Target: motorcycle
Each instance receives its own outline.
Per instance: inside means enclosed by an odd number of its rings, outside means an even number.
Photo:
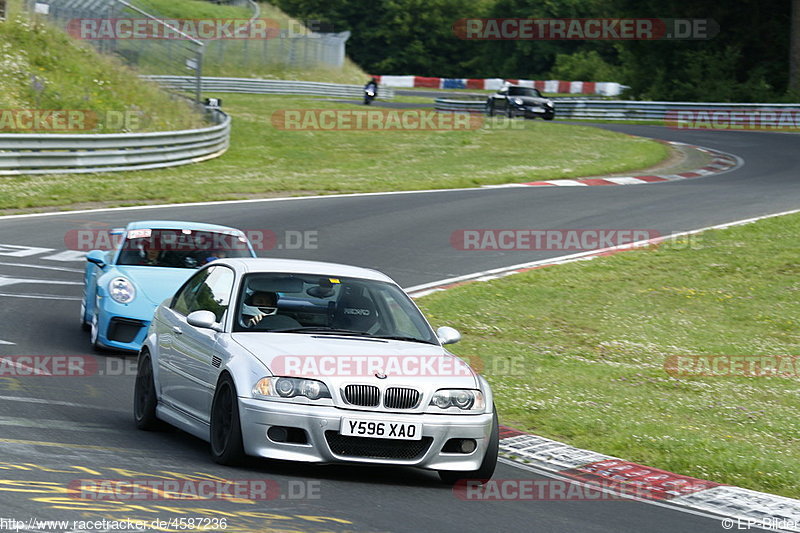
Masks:
[[[372,101],[376,96],[376,90],[373,86],[368,86],[364,88],[364,105],[370,105]]]

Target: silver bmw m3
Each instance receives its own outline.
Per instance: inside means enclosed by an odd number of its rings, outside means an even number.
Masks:
[[[442,347],[461,339],[456,329],[441,327],[435,333],[411,299],[388,277],[378,271],[336,264],[288,259],[219,259],[201,269],[157,309],[140,354],[134,394],[134,415],[138,428],[151,430],[166,422],[209,442],[213,460],[223,464],[237,464],[248,455],[275,459],[324,463],[351,463],[412,466],[437,471],[445,484],[464,479],[488,480],[494,472],[498,451],[498,425],[490,385],[465,362]]]

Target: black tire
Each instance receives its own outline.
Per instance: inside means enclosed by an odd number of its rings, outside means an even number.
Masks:
[[[364,101],[364,105],[370,105],[372,100],[371,99],[370,97],[365,97]]]
[[[87,332],[91,330],[91,326],[85,319],[85,313],[86,309],[85,305],[85,301],[82,301],[81,306],[81,313],[80,320],[81,330]]]
[[[90,333],[90,343],[93,349],[97,353],[105,353],[109,350],[99,342],[98,325],[97,326],[98,318],[96,313],[94,313],[89,327]]]
[[[151,358],[145,349],[140,353],[134,390],[134,403],[133,408],[136,425],[138,429],[150,431],[158,429],[164,426],[156,416],[157,399],[153,375]]]
[[[545,115],[544,113],[543,119],[547,121],[550,121],[554,119],[554,113],[546,113]]]
[[[210,440],[211,457],[219,464],[232,466],[242,463],[245,458],[236,390],[232,379],[229,374],[224,374],[218,382],[211,409]]]
[[[493,426],[488,447],[480,466],[476,471],[438,471],[441,480],[444,484],[453,485],[462,479],[475,480],[485,483],[489,481],[494,473],[496,466],[499,450],[499,426],[496,408],[493,417]]]

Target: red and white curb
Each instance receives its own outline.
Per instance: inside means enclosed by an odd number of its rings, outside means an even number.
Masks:
[[[643,175],[623,177],[590,178],[570,179],[561,179],[529,182],[516,184],[488,185],[483,188],[569,186],[594,186],[627,185],[673,181],[682,180],[724,173],[741,167],[744,163],[742,159],[735,155],[703,147],[677,142],[667,141],[668,144],[687,147],[707,153],[713,158],[711,162],[703,167],[691,171],[673,174],[654,175]]]
[[[785,531],[800,531],[800,500],[783,497],[685,476],[627,461],[614,457],[574,447],[535,435],[526,434],[510,428],[501,427],[500,453],[515,461],[552,472],[587,485],[607,488],[612,485],[619,494],[635,494],[636,499],[652,500],[735,519],[742,530],[748,523],[752,528]]]
[[[619,494],[636,494],[636,499],[676,505],[694,512],[703,512],[738,521],[722,523],[724,529],[758,529],[800,532],[800,500],[774,495],[677,474],[592,451],[578,448],[501,425],[500,436],[500,453],[520,465],[529,465],[587,485],[607,489],[609,485],[620,488]],[[469,283],[492,280],[515,274],[549,266],[594,258],[634,249],[714,229],[721,229],[748,224],[765,219],[800,213],[799,209],[740,220],[634,243],[494,269],[407,288],[406,293],[415,298]]]

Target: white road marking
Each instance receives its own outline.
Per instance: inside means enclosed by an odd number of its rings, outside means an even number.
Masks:
[[[27,299],[59,300],[74,301],[82,301],[82,298],[78,297],[64,297],[60,296],[38,295],[15,294],[13,293],[0,293],[0,297],[13,297]]]
[[[55,250],[51,248],[32,247],[6,244],[0,244],[0,256],[15,257],[27,257],[53,251]]]
[[[2,361],[22,371],[27,375],[30,373],[37,375],[48,376],[52,376],[51,373],[22,363],[13,359],[4,358],[0,357],[0,361]]]
[[[6,266],[21,267],[38,269],[58,271],[67,272],[80,273],[84,273],[84,269],[79,269],[63,267],[48,266],[38,265],[19,263],[12,263],[0,261],[0,266]]]
[[[43,260],[55,261],[64,262],[81,262],[85,261],[86,252],[70,250],[66,250],[53,255],[47,256],[40,258]]]
[[[73,281],[44,280],[28,278],[13,278],[0,275],[0,287],[18,284],[35,284],[58,285],[83,285],[83,282]]]
[[[0,345],[15,345],[15,343],[9,341],[5,341],[1,339],[0,340]]]

